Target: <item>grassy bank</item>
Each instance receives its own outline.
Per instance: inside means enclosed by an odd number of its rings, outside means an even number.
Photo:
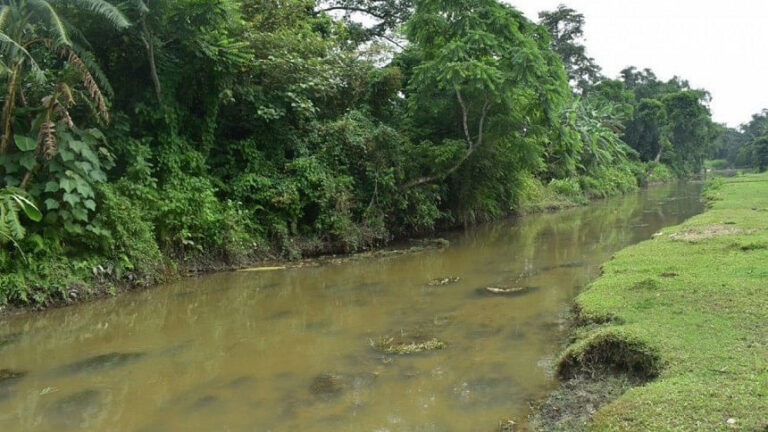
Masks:
[[[604,273],[576,301],[576,327],[572,342],[562,353],[557,363],[558,375],[567,382],[540,409],[532,421],[539,430],[572,430],[576,428],[601,431],[676,430],[730,430],[765,431],[768,427],[768,237],[768,174],[712,180],[705,193],[711,204],[709,210],[679,226],[665,229],[651,240],[623,250],[604,266]],[[600,393],[610,393],[628,381],[635,385],[610,401],[600,400]],[[595,402],[588,407],[578,405],[579,398]]]

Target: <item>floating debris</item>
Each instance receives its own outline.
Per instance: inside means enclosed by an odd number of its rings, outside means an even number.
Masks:
[[[275,271],[284,270],[288,267],[284,266],[275,266],[271,267],[259,267],[247,268],[239,270],[241,272],[270,272]]]
[[[478,294],[489,296],[508,296],[508,297],[525,295],[533,292],[538,290],[538,287],[525,286],[519,287],[501,287],[490,286],[477,289]]]
[[[434,279],[428,282],[427,286],[433,287],[451,285],[449,284],[454,284],[460,281],[462,279],[459,277],[448,277],[444,278],[440,278]]]

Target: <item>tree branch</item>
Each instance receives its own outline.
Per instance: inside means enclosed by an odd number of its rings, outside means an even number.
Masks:
[[[456,86],[455,90],[457,98],[462,110],[462,123],[464,132],[468,147],[470,150],[473,146],[473,142],[471,138],[468,126],[468,111],[460,90]]]
[[[448,177],[460,168],[469,158],[483,142],[485,123],[491,103],[487,98],[484,103],[478,125],[478,137],[476,142],[473,141],[470,135],[468,124],[468,112],[467,107],[460,90],[456,87],[456,92],[457,98],[462,110],[462,119],[463,127],[468,147],[464,155],[453,165],[447,170],[441,173],[421,177],[413,180],[401,186],[400,190],[405,191],[417,186],[433,182]]]
[[[484,130],[484,126],[488,111],[490,107],[490,102],[487,98],[482,108],[481,117],[479,121],[478,132],[478,136],[476,146],[480,146],[483,141]]]
[[[325,8],[314,12],[314,15],[318,15],[323,13],[341,10],[349,12],[354,12],[363,13],[382,20],[384,20],[388,17],[374,12],[368,9],[358,7],[346,6],[334,6],[332,7]]]

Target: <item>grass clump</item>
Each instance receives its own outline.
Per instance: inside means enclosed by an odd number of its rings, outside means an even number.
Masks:
[[[617,319],[598,323],[592,322],[575,332],[573,343],[559,356],[558,373],[565,379],[585,375],[591,378],[606,379],[618,373],[638,378],[641,385],[615,395],[615,399],[597,408],[584,425],[569,430],[627,431],[646,430],[766,430],[768,423],[768,324],[766,317],[768,266],[768,250],[760,247],[737,248],[732,245],[762,245],[768,242],[768,221],[763,213],[755,210],[768,207],[768,174],[719,179],[705,191],[708,196],[717,198],[706,212],[645,242],[626,249],[604,266],[604,274],[577,298],[577,311],[585,317],[613,316]],[[559,409],[551,406],[544,410]]]

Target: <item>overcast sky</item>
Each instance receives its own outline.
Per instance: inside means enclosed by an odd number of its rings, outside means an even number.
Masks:
[[[588,52],[603,69],[603,73],[610,77],[616,77],[621,69],[630,65],[652,68],[661,79],[667,79],[677,75],[689,80],[694,87],[702,87],[710,91],[713,98],[711,106],[715,120],[735,127],[749,120],[752,114],[768,107],[768,0],[504,0],[518,8],[534,21],[538,21],[538,11],[552,10],[562,3],[584,14],[586,20],[585,33]]]

